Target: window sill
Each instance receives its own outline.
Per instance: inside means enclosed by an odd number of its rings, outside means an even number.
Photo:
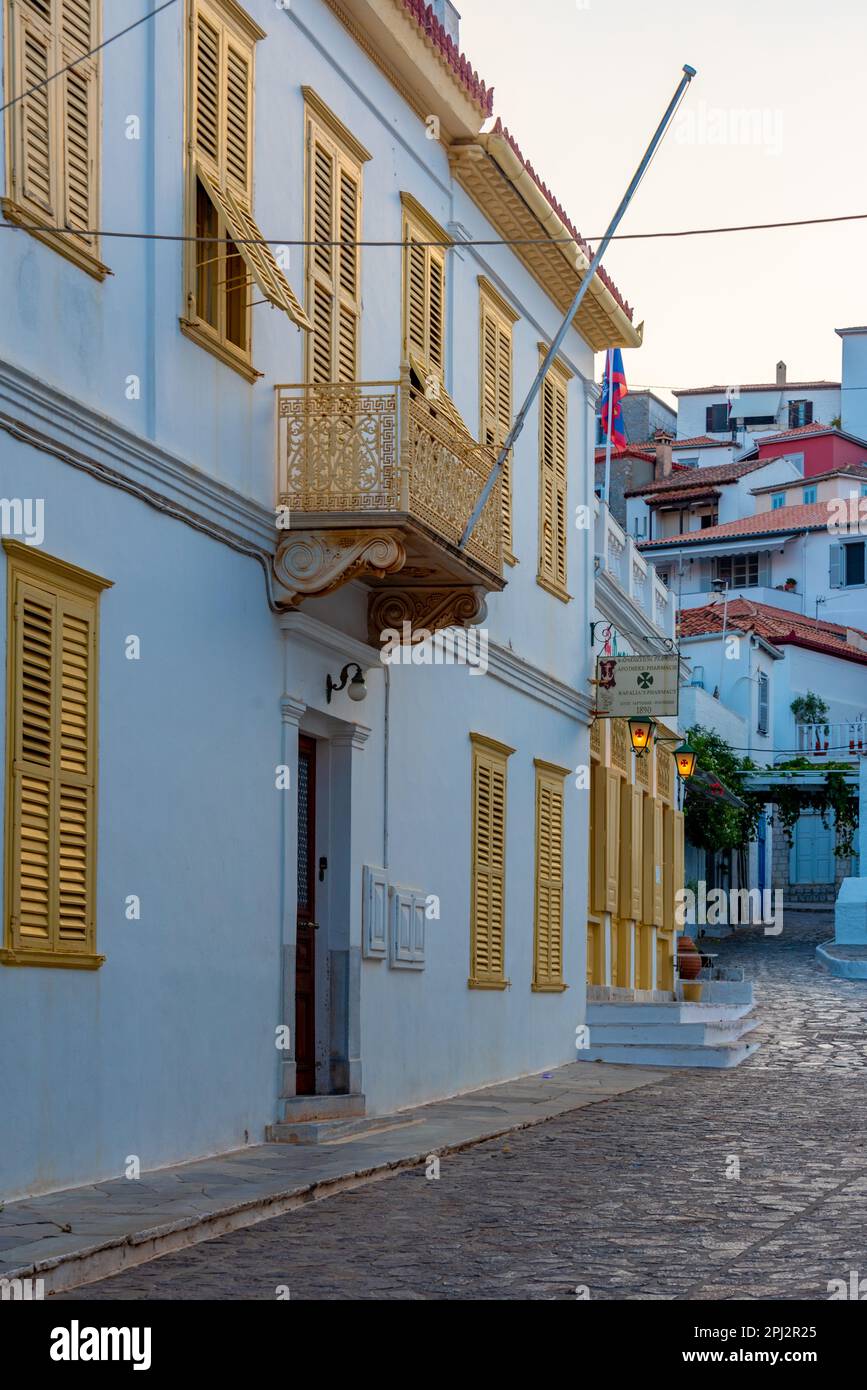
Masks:
[[[223,363],[237,372],[252,385],[265,375],[253,368],[251,363],[235,350],[218,339],[211,329],[200,320],[189,320],[182,317],[178,320],[183,335],[216,357]]]
[[[503,556],[504,562],[511,566],[515,566],[520,563],[517,557],[509,551],[504,551]]]
[[[107,957],[96,954],[42,950],[16,950],[12,948],[1,948],[0,953],[0,965],[22,967],[61,968],[65,969],[98,970],[104,963]]]
[[[102,281],[114,272],[102,262],[94,252],[76,240],[75,234],[58,232],[45,223],[40,221],[37,215],[22,207],[9,198],[0,199],[0,210],[7,221],[25,230],[97,280]]]
[[[572,596],[563,588],[541,575],[537,574],[537,584],[547,592],[565,604],[572,601]]]
[[[533,993],[554,994],[560,994],[566,992],[569,987],[565,982],[544,984],[533,982],[531,988]]]
[[[511,982],[504,980],[492,981],[480,980],[471,977],[468,981],[468,986],[470,989],[491,991],[505,991],[509,986]]]

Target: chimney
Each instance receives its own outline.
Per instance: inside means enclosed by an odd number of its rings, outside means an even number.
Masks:
[[[660,480],[671,475],[673,470],[671,436],[664,434],[662,438],[657,437],[655,443],[655,450],[656,458],[654,468],[654,481]]]
[[[785,389],[787,380],[787,369],[785,361],[778,361],[776,368],[776,384],[778,388]]]

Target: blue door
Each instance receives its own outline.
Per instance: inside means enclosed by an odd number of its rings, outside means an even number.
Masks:
[[[790,857],[790,882],[800,884],[833,884],[835,880],[835,860],[833,852],[835,841],[835,833],[833,827],[825,828],[819,815],[807,814],[800,817],[795,829],[795,838]]]

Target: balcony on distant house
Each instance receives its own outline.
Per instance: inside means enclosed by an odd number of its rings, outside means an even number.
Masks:
[[[458,544],[496,457],[472,437],[445,391],[431,395],[419,389],[417,377],[406,368],[398,381],[277,386],[278,542],[275,571],[284,602],[292,605],[306,598],[327,595],[353,579],[369,587],[368,622],[371,641],[379,642],[383,629],[399,629],[406,620],[414,630],[470,625],[484,620],[487,594],[504,589],[500,489],[497,483],[465,549]]]
[[[809,757],[817,763],[849,761],[867,753],[867,718],[852,721],[813,723],[797,723],[796,728],[796,745],[801,756]]]

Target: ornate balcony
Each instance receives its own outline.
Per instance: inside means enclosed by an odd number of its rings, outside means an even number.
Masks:
[[[328,594],[349,581],[361,579],[371,589],[368,618],[371,640],[378,642],[385,628],[401,630],[406,620],[414,631],[483,622],[486,594],[503,589],[499,484],[495,487],[466,549],[457,545],[495,457],[473,439],[446,394],[428,400],[405,373],[399,381],[277,387],[279,537],[274,569],[284,602],[293,606],[306,598]]]

